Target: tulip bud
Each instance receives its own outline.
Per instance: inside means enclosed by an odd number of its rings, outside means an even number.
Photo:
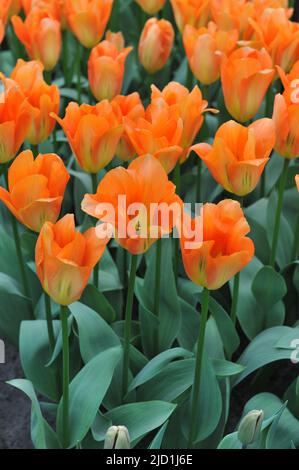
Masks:
[[[143,10],[145,12],[149,15],[153,15],[157,13],[158,11],[162,9],[166,1],[167,0],[135,0],[140,6]]]
[[[108,428],[105,439],[104,448],[105,449],[130,449],[130,438],[128,430],[125,426],[112,426]]]
[[[144,68],[150,73],[155,73],[164,67],[170,55],[174,39],[174,31],[170,22],[164,19],[158,20],[155,18],[150,18],[145,24],[140,38],[138,51],[139,53],[139,59]]]
[[[259,437],[264,416],[263,410],[253,410],[246,414],[243,418],[240,423],[238,430],[238,438],[244,446],[250,445],[256,441]]]

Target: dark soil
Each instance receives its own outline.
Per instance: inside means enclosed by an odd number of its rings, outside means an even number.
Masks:
[[[24,377],[20,363],[17,349],[5,340],[5,364],[0,364],[0,449],[32,449],[32,444],[30,434],[30,415],[31,407],[29,399],[20,391],[15,388],[8,385],[4,382],[11,379]]]

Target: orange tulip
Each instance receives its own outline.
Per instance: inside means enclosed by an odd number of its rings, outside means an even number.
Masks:
[[[213,22],[209,22],[208,27],[202,27],[198,29],[186,24],[183,35],[183,41],[190,68],[199,82],[205,85],[208,85],[218,80],[220,76],[221,63],[224,55],[229,55],[237,46],[238,34],[237,30],[226,31],[218,30],[217,26]]]
[[[10,167],[8,171],[8,180],[9,192],[0,186],[0,198],[15,217],[24,225],[35,232],[39,232],[46,221],[56,222],[59,216],[66,186],[70,177],[61,158],[54,154],[39,154],[35,161],[31,150],[26,150],[19,154]]]
[[[35,258],[37,274],[45,292],[57,303],[63,305],[68,305],[80,299],[83,291],[87,284],[93,268],[100,259],[105,250],[108,239],[102,239],[97,237],[95,227],[91,228],[82,234],[75,229],[74,214],[67,214],[55,224],[47,221],[43,226],[37,241],[35,253]]]
[[[163,19],[159,20],[155,18],[150,18],[145,24],[140,37],[138,49],[140,63],[141,63],[148,73],[155,73],[164,67],[169,58],[173,46],[174,38],[174,31],[170,22]]]
[[[3,0],[0,5],[0,45],[3,40],[5,35],[5,28],[8,20],[9,14],[9,9],[11,4],[11,0]]]
[[[57,113],[59,109],[60,96],[58,87],[54,85],[49,86],[43,79],[43,65],[37,61],[26,62],[19,58],[16,66],[11,73],[11,77],[20,87],[32,109],[31,124],[27,135],[27,139],[31,144],[35,145],[47,140],[54,128],[55,124],[55,120],[48,113],[53,112]]]
[[[65,0],[65,8],[67,20],[70,28],[81,44],[87,48],[92,48],[100,41],[102,37],[110,16],[113,3],[113,0]]]
[[[175,213],[171,213],[171,205],[176,202],[180,212],[181,200],[175,193],[175,185],[169,181],[167,176],[160,163],[152,155],[145,155],[132,161],[127,170],[122,167],[118,167],[108,172],[98,186],[96,194],[86,194],[82,203],[82,210],[87,213],[111,225],[114,229],[116,239],[120,245],[133,254],[144,253],[159,238],[164,234],[170,234],[173,228],[175,219]],[[169,217],[157,217],[158,213],[151,209],[152,205],[164,204],[169,210]],[[99,207],[105,207],[106,204],[111,204],[115,211],[101,211]],[[119,196],[125,197],[127,210],[119,203]],[[135,205],[133,213],[129,210],[131,205]]]
[[[183,32],[185,24],[189,24],[197,28],[204,26],[208,23],[211,15],[210,11],[211,5],[211,0],[170,0],[173,10],[176,23],[180,32]]]
[[[254,245],[251,239],[245,236],[249,233],[250,229],[239,203],[234,200],[227,199],[215,204],[208,203],[203,205],[201,212],[199,226],[202,226],[202,242],[193,243],[194,232],[198,222],[196,219],[192,219],[183,229],[181,235],[181,249],[184,267],[189,278],[195,283],[211,290],[219,289],[250,262],[254,254]]]
[[[289,20],[289,16],[288,11],[283,8],[268,8],[255,20],[249,20],[255,32],[255,37],[253,41],[254,47],[265,47],[271,56],[274,65],[278,65],[287,72],[291,69],[292,65],[299,59],[299,24]]]
[[[160,10],[164,7],[166,0],[135,0],[143,10],[145,12],[149,15],[154,15]]]
[[[63,120],[53,113],[50,115],[56,119],[63,129],[68,139],[70,145],[77,159],[80,166],[87,172],[96,173],[105,167],[111,161],[115,154],[118,143],[123,131],[123,127],[119,120],[119,116],[115,114],[111,104],[106,100],[103,101],[94,106],[84,104],[80,106],[77,103],[71,102],[66,109],[66,113]]]
[[[235,119],[241,122],[246,122],[255,116],[259,108],[275,74],[272,64],[271,58],[265,48],[259,51],[248,47],[241,47],[233,52],[228,58],[224,58],[221,71],[221,80],[226,108]]]
[[[0,79],[4,82],[5,91],[0,94],[0,163],[5,163],[13,159],[26,138],[29,129],[31,118],[31,110],[26,98],[20,89],[17,83],[9,79],[4,79],[0,74]]]
[[[10,4],[8,16],[8,20],[9,19],[14,15],[16,15],[20,12],[21,8],[21,0],[9,0]]]
[[[19,16],[12,16],[12,22],[16,36],[25,46],[28,56],[32,59],[40,60],[44,66],[46,71],[52,70],[55,66],[59,59],[61,47],[61,38],[60,23],[45,11],[35,10],[28,14],[24,22]]]
[[[106,99],[110,100],[121,92],[124,74],[125,64],[126,58],[133,48],[131,47],[124,48],[124,39],[122,33],[111,33],[109,30],[106,34],[106,39],[93,48],[90,55],[88,63],[88,77],[91,90],[96,99],[99,101]]]
[[[112,106],[116,113],[120,113],[122,122],[127,118],[134,122],[140,118],[144,118],[145,112],[142,102],[138,93],[136,92],[126,96],[119,95],[114,98],[111,102]],[[135,157],[136,153],[125,130],[120,140],[116,151],[116,155],[123,161],[127,161]]]
[[[156,157],[160,162],[168,174],[175,166],[183,151],[181,144],[183,128],[183,123],[178,106],[169,106],[163,98],[157,98],[147,107],[145,118],[141,117],[133,121],[129,118],[125,118],[125,130],[137,154],[140,155],[150,154]]]
[[[234,29],[238,30],[241,37],[245,35],[248,29],[249,25],[248,21],[250,17],[254,14],[254,8],[253,3],[246,0],[212,0],[211,5],[211,11],[212,17],[214,21],[217,25],[220,30],[225,31],[229,31]]]
[[[179,83],[175,82],[171,82],[161,91],[154,85],[150,86],[152,90],[151,99],[153,103],[157,99],[162,99],[171,107],[172,105],[175,109],[175,113],[178,111],[183,123],[183,128],[181,141],[181,145],[184,151],[180,161],[186,160],[188,150],[198,133],[203,123],[203,113],[207,111],[217,111],[212,109],[207,109],[208,102],[202,98],[202,94],[198,86],[195,86],[191,92],[185,87]]]
[[[285,158],[292,159],[299,156],[299,131],[298,127],[299,117],[299,103],[292,103],[286,93],[283,93],[283,95],[279,94],[275,95],[273,114],[272,118],[276,129],[276,137],[275,149],[278,154]]]
[[[247,128],[233,121],[229,121],[220,126],[216,133],[213,146],[204,143],[194,145],[191,149],[195,151],[198,155],[206,164],[215,180],[228,191],[239,196],[244,196],[254,190],[257,185],[275,143],[275,132],[274,125],[271,119],[264,118],[254,122]]]
[[[299,192],[299,175],[298,173],[295,177],[295,180],[298,192]]]
[[[63,27],[64,27],[66,23],[64,11],[64,6],[65,0],[21,0],[23,9],[26,16],[32,11],[37,10],[42,10],[46,11],[52,15],[55,19],[61,22]]]

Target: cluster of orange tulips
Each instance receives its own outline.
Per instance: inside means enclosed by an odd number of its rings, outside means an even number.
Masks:
[[[135,0],[145,15],[153,15],[144,22],[136,52],[130,45],[126,46],[122,32],[105,31],[117,0],[2,0],[0,7],[0,43],[5,41],[5,27],[24,45],[29,60],[18,59],[9,76],[0,75],[4,88],[0,97],[0,161],[7,175],[7,187],[0,187],[0,199],[19,222],[38,235],[35,252],[36,272],[46,294],[61,307],[62,328],[67,328],[67,306],[80,299],[93,271],[96,289],[100,285],[98,264],[112,235],[99,236],[104,225],[93,226],[83,233],[76,228],[74,214],[60,215],[66,189],[72,175],[71,164],[59,155],[63,139],[57,141],[58,123],[62,128],[79,168],[91,175],[92,193],[84,196],[81,207],[83,212],[113,227],[116,242],[132,255],[126,304],[123,350],[123,397],[128,392],[134,284],[138,267],[137,256],[146,252],[156,243],[156,271],[155,314],[159,317],[159,282],[161,274],[161,238],[172,233],[175,226],[180,236],[180,249],[186,274],[196,284],[204,287],[192,400],[192,415],[197,416],[205,331],[209,307],[209,291],[219,289],[235,276],[230,316],[235,324],[238,305],[239,273],[254,257],[254,242],[246,235],[251,231],[242,208],[243,199],[259,186],[264,197],[265,171],[273,151],[285,160],[280,179],[269,266],[275,267],[284,192],[291,162],[299,156],[299,99],[296,94],[299,83],[299,23],[291,20],[293,11],[285,0],[170,0],[176,25],[160,16],[167,0]],[[215,203],[206,202],[195,217],[185,214],[184,224],[173,216],[166,225],[161,219],[151,220],[150,209],[151,204],[164,204],[169,208],[176,202],[183,212],[184,199],[181,189],[181,168],[190,163],[192,151],[205,164],[213,178],[229,196]],[[76,58],[78,62],[77,78],[78,102],[68,102],[61,94],[59,80],[55,82],[55,74],[70,31],[78,43]],[[156,75],[166,66],[174,48],[184,47],[189,69],[184,85],[174,80],[160,87],[154,84]],[[144,101],[140,90],[122,94],[127,57],[137,53],[143,76],[152,78],[151,82],[145,80],[147,89],[151,83],[151,95]],[[63,389],[64,411],[64,445],[68,446],[69,435],[68,412],[68,366],[66,357]],[[15,240],[26,295],[31,297],[17,227],[13,220]],[[132,215],[124,213],[118,202],[119,195],[125,196],[129,204],[142,203],[148,211]],[[220,124],[214,135],[204,136],[204,128],[208,128],[207,112],[220,117]],[[81,94],[83,69],[85,65],[90,97]],[[177,279],[179,242],[173,241],[174,272]],[[222,91],[226,112],[223,121],[217,105],[217,98]],[[202,227],[202,239],[188,247],[194,238],[198,218]],[[195,445],[196,423],[191,418],[189,446]],[[38,147],[51,139],[54,152],[40,153]],[[114,207],[116,218],[98,209],[104,203]],[[70,60],[65,56],[64,85],[69,81]],[[68,356],[67,337],[64,329],[63,354]],[[120,236],[121,223],[134,228]],[[152,237],[148,235],[152,224],[157,224],[157,235]],[[294,256],[297,257],[298,233],[294,238]],[[49,312],[49,338],[54,337]],[[197,176],[200,186],[202,169],[200,165]],[[299,174],[291,181],[299,187]],[[182,45],[176,45],[176,29]],[[119,164],[113,168],[116,156]]]

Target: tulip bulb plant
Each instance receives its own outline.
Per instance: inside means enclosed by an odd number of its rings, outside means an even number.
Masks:
[[[0,1],[0,344],[4,338],[9,348],[17,348],[0,371],[4,394],[0,399],[7,421],[0,424],[6,447],[10,447],[12,410],[21,395],[10,395],[15,387],[23,392],[32,405],[29,442],[22,444],[22,425],[15,421],[14,446],[44,449],[111,449],[116,460],[120,449],[188,450],[217,449],[299,449],[298,326],[299,254],[299,22],[297,5],[289,0],[37,0],[4,0]],[[12,376],[12,357],[20,357],[23,378]]]

